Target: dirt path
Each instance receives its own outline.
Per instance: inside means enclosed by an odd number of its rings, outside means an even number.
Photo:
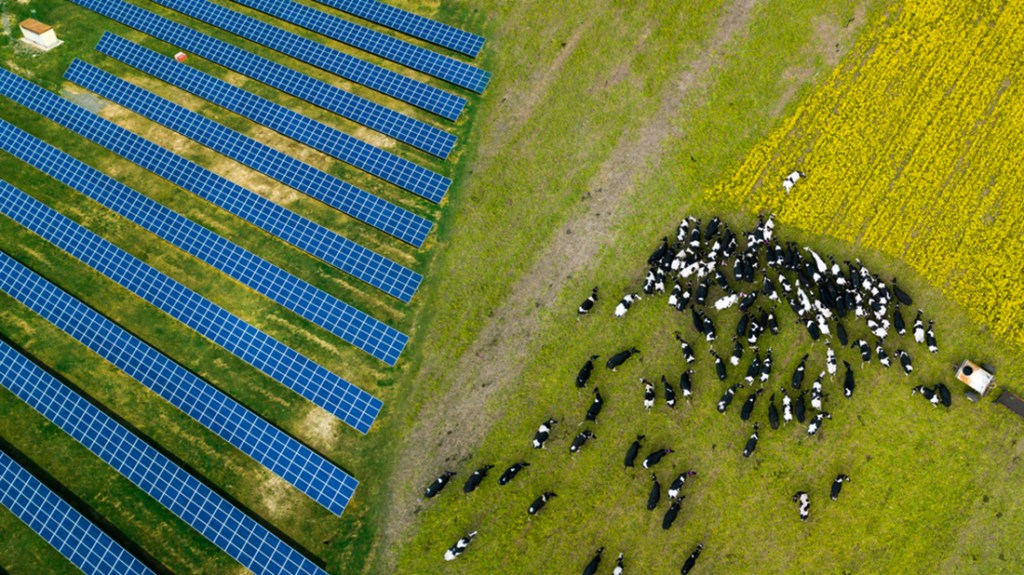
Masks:
[[[386,571],[393,571],[396,560],[394,550],[412,525],[421,504],[418,497],[421,485],[430,481],[424,470],[438,467],[427,462],[447,461],[453,466],[469,457],[489,431],[486,421],[490,399],[519,377],[532,334],[537,330],[538,309],[555,300],[566,279],[583,270],[613,236],[625,212],[623,204],[637,182],[661,167],[667,141],[682,136],[675,124],[683,102],[691,100],[711,83],[710,71],[723,60],[724,47],[748,25],[757,0],[737,0],[727,7],[709,41],[688,68],[666,87],[657,110],[641,128],[623,137],[589,186],[592,192],[585,212],[567,222],[532,267],[512,289],[511,295],[450,373],[453,379],[444,397],[423,407],[414,428],[408,433],[393,474],[393,494],[378,544]],[[558,57],[562,63],[568,55],[567,50]],[[582,27],[572,34],[577,40]],[[425,374],[420,379],[437,379]]]

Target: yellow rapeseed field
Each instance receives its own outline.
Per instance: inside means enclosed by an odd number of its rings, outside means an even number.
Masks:
[[[874,22],[845,60],[775,133],[753,150],[734,177],[710,193],[753,212],[774,212],[781,222],[858,243],[902,259],[998,333],[1024,343],[1024,223],[1024,1],[992,2],[981,0],[910,0],[892,6],[882,22]],[[781,182],[795,168],[808,175],[786,194]]]

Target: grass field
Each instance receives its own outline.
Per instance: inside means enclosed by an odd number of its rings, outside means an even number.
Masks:
[[[414,336],[397,368],[385,369],[328,334],[0,153],[2,176],[379,397],[386,403],[375,429],[364,438],[10,222],[0,218],[0,247],[337,462],[362,482],[343,518],[334,518],[217,438],[1,295],[0,330],[326,562],[330,573],[490,573],[579,572],[597,545],[608,545],[607,559],[625,549],[630,572],[673,573],[698,540],[707,544],[700,572],[1015,573],[1024,569],[1018,541],[1024,515],[1014,487],[1022,480],[1020,423],[1001,408],[959,402],[946,414],[910,397],[904,376],[874,366],[859,374],[858,396],[846,403],[831,385],[836,419],[810,441],[797,429],[764,433],[752,460],[738,456],[750,426],[712,411],[721,390],[702,360],[693,405],[643,414],[637,377],[678,376],[680,359],[671,334],[682,322],[662,301],[642,301],[624,322],[611,320],[612,299],[639,286],[645,256],[684,214],[723,214],[738,227],[750,225],[759,203],[741,207],[719,182],[748,182],[766,151],[789,145],[778,133],[835,98],[833,69],[845,54],[840,76],[900,28],[917,3],[781,0],[690,3],[513,3],[493,1],[404,4],[488,37],[481,65],[496,75],[457,127],[461,142],[453,165],[395,146],[396,152],[453,177],[457,184],[440,210],[294,143],[113,63],[91,51],[102,30],[109,29],[169,54],[176,50],[60,0],[2,4],[16,21],[36,9],[38,18],[78,30],[60,50],[40,58],[0,39],[3,64],[53,90],[80,91],[60,80],[73,56],[90,61],[438,221],[437,233],[423,252],[410,250],[111,104],[101,113],[422,272],[427,278],[413,306],[401,306],[76,136],[4,100],[1,116]],[[227,557],[5,391],[0,394],[0,433],[175,572],[237,572]],[[979,357],[1000,366],[1000,382],[1012,384],[1024,374],[1016,349],[977,324],[935,276],[892,250],[849,235],[811,228],[781,209],[780,234],[843,257],[858,255],[873,269],[896,275],[936,319],[942,353],[933,358],[918,351],[916,383],[933,383],[961,356]],[[701,470],[674,530],[666,534],[643,506],[650,478],[620,471],[621,452],[638,431],[679,451],[658,470],[663,485],[683,466]],[[636,344],[644,357],[612,377],[602,369],[594,378],[609,400],[592,444],[570,462],[566,448],[589,401],[570,384],[583,357]],[[14,573],[70,572],[70,566],[8,513],[0,510],[0,566]],[[494,477],[469,499],[458,489],[470,470],[490,461],[500,468],[522,457],[535,463],[512,485],[499,491]],[[348,131],[361,128],[194,58],[190,64]],[[777,382],[810,345],[802,329],[785,325],[775,348]],[[424,486],[445,467],[460,470],[449,491],[427,505],[418,500]],[[549,414],[563,421],[543,454],[528,449],[533,430]],[[445,549],[471,528],[481,533],[464,557],[450,565],[440,560]],[[597,284],[604,296],[594,317],[576,323],[574,307]],[[798,488],[813,493],[812,521],[801,525],[788,498]],[[524,507],[547,488],[560,494],[542,515],[528,522]],[[839,470],[854,477],[837,506],[827,501],[827,485]],[[260,53],[321,78],[330,76],[264,50]],[[927,198],[932,188],[910,186],[906,193]],[[146,2],[147,7],[180,21],[189,21]]]

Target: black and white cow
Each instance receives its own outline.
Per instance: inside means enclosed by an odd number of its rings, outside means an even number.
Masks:
[[[717,408],[720,413],[724,414],[731,403],[734,397],[736,391],[740,386],[742,384],[734,384],[725,391],[717,405]]]
[[[822,409],[823,389],[822,383],[825,372],[821,372],[812,385],[811,392],[811,407],[819,412]]]
[[[950,390],[941,382],[936,384],[934,390],[935,394],[939,396],[942,404],[948,409],[951,405],[951,397]]]
[[[614,372],[619,367],[632,357],[632,356],[640,353],[638,349],[634,347],[617,353],[610,357],[606,363],[606,367]]]
[[[756,422],[754,425],[753,432],[746,444],[743,453],[743,455],[745,458],[750,456],[754,451],[756,449],[759,437],[758,432],[758,425]]]
[[[754,382],[755,378],[759,376],[761,367],[761,361],[759,352],[756,351],[748,367],[744,380],[749,385]]]
[[[599,567],[604,547],[597,548],[595,555],[583,570],[582,575],[596,575],[597,571]]]
[[[551,499],[557,496],[557,494],[553,492],[545,492],[534,500],[528,510],[528,515],[536,515],[547,503]]]
[[[584,388],[591,376],[594,366],[594,360],[598,359],[599,355],[592,355],[585,363],[578,372],[575,383],[577,388]]]
[[[557,422],[554,418],[550,418],[542,423],[535,434],[533,441],[533,447],[536,449],[544,448],[546,442],[550,436],[552,426]]]
[[[813,436],[819,431],[825,419],[831,419],[832,417],[830,413],[826,412],[822,412],[815,415],[812,419],[807,432],[809,436]]]
[[[924,398],[930,402],[936,408],[941,401],[941,397],[933,389],[920,385],[912,388],[912,396],[917,393],[921,393]]]
[[[572,442],[569,449],[570,453],[575,453],[581,449],[589,439],[596,439],[596,436],[589,430],[584,430],[575,437]]]
[[[583,302],[578,306],[578,317],[588,314],[593,308],[595,304],[598,299],[598,287],[594,287],[590,296]]]
[[[453,471],[445,471],[432,482],[425,490],[425,498],[432,498],[442,491],[448,483],[451,477],[457,474]]]
[[[905,373],[908,377],[912,373],[913,369],[912,360],[909,354],[903,350],[901,348],[895,352]]]
[[[620,552],[617,559],[615,567],[611,575],[622,575],[624,571],[623,562],[624,553]]]
[[[724,381],[727,377],[727,371],[725,363],[719,355],[712,349],[708,351],[715,358],[715,364],[716,372],[717,376],[720,381]]]
[[[859,339],[851,343],[851,347],[856,346],[859,350],[861,356],[862,362],[862,366],[871,360],[871,348],[869,344],[865,339]]]
[[[695,355],[692,348],[688,342],[682,337],[681,333],[677,331],[674,335],[676,339],[679,343],[685,360],[687,364],[691,364],[695,362]]]
[[[520,462],[512,465],[503,472],[499,478],[499,485],[506,485],[511,481],[524,469],[530,465],[528,462]]]
[[[662,448],[664,449],[657,450],[651,453],[644,459],[642,464],[645,469],[648,469],[659,463],[662,458],[667,455],[673,453],[673,450],[669,448]]]
[[[851,398],[855,388],[855,381],[854,374],[850,365],[847,361],[843,361],[845,368],[844,385],[843,389],[845,398]]]
[[[836,334],[841,346],[845,347],[849,344],[848,335],[844,325],[842,321],[836,321]],[[841,297],[838,301],[842,301]]]
[[[800,389],[805,375],[805,365],[808,358],[808,354],[805,354],[802,358],[797,368],[792,377],[791,384],[794,389]]]
[[[730,363],[734,366],[738,366],[742,357],[744,351],[742,343],[739,340],[739,338],[734,336],[733,339],[734,343],[734,347],[730,359]]]
[[[634,463],[638,453],[638,451],[641,446],[641,442],[645,439],[645,435],[640,434],[627,450],[624,461],[624,466],[629,468],[634,467]]]
[[[768,416],[771,429],[776,430],[780,427],[780,415],[775,403],[774,402],[775,395],[774,393],[770,396],[768,410]]]
[[[663,374],[661,378],[665,395],[666,405],[671,408],[674,408],[676,404],[676,395],[673,387]]]
[[[650,411],[653,407],[656,399],[655,388],[653,384],[644,378],[640,378],[640,382],[644,385],[644,406],[645,410]]]
[[[588,410],[585,417],[585,421],[590,421],[596,423],[596,420],[603,406],[604,402],[598,387],[595,387],[593,393],[595,397]]]
[[[465,493],[470,493],[476,490],[483,480],[489,470],[495,466],[489,464],[481,467],[474,471],[466,481],[463,489]]]
[[[760,375],[760,381],[763,385],[770,378],[772,367],[772,349],[770,346],[761,362]]]
[[[826,341],[826,368],[831,380],[837,371],[837,360],[835,352],[830,345],[830,341]]]
[[[679,385],[680,387],[680,391],[685,399],[689,401],[692,394],[692,380],[693,370],[686,369],[681,373]]]
[[[764,389],[758,389],[750,394],[741,409],[740,417],[742,421],[747,421],[752,414],[757,397],[763,393]]]
[[[654,510],[660,500],[661,494],[661,486],[655,474],[652,473],[652,485],[649,494],[646,506],[649,511]]]
[[[915,342],[920,343],[925,343],[925,331],[923,322],[921,317],[924,310],[919,309],[913,325],[913,333]]]
[[[681,569],[680,574],[683,575],[688,575],[695,565],[701,553],[703,548],[703,543],[698,544],[696,548],[687,559]]]
[[[671,483],[667,493],[668,493],[669,498],[673,499],[678,497],[682,488],[689,477],[696,476],[697,472],[692,469],[681,474]]]
[[[459,539],[454,545],[447,550],[444,557],[446,561],[452,561],[461,555],[466,549],[477,533],[476,531],[472,531],[464,537]]]
[[[799,512],[801,520],[806,521],[809,516],[810,502],[809,493],[802,491],[798,491],[792,498],[792,502],[799,502]]]
[[[783,421],[787,423],[793,420],[793,411],[792,400],[784,387],[780,389],[782,396],[782,403],[783,409],[782,413]]]
[[[875,353],[879,360],[879,362],[884,368],[888,369],[891,365],[891,361],[888,355],[883,346],[882,340],[876,340]]]
[[[896,304],[894,308],[893,317],[893,323],[896,330],[899,335],[906,335],[906,326],[905,321],[900,310],[899,304]]]
[[[831,491],[830,495],[832,500],[834,501],[838,500],[842,487],[843,483],[850,481],[850,476],[843,474],[839,474],[835,479],[831,487]]]
[[[615,308],[615,317],[618,318],[624,317],[634,302],[641,300],[641,296],[637,293],[632,293],[624,296]]]
[[[794,402],[793,407],[793,412],[797,421],[802,424],[805,420],[805,416],[806,412],[805,403],[806,390],[802,390],[800,394]]]
[[[928,324],[928,328],[925,334],[925,339],[928,349],[930,353],[937,353],[938,349],[936,339],[934,334],[933,327],[934,320],[929,320]]]
[[[665,530],[669,530],[676,519],[681,506],[681,502],[686,496],[682,496],[678,498],[672,499],[670,505],[663,518],[662,527]]]

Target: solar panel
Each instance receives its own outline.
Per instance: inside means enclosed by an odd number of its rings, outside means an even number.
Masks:
[[[391,183],[436,203],[443,198],[451,183],[450,179],[386,151],[380,149],[333,128],[190,67],[111,33],[106,32],[95,49],[162,80],[263,125]]]
[[[89,575],[108,575],[114,573],[121,575],[136,575],[153,574],[150,570],[115,541],[11,458],[8,454],[0,450],[0,503],[38,534],[83,572]]]
[[[478,93],[483,93],[490,78],[490,73],[451,57],[446,56],[304,5],[288,0],[232,0],[238,3],[375,55],[379,56]]]
[[[0,148],[25,161],[70,187],[75,189],[237,280],[390,365],[394,364],[408,340],[408,336],[322,291],[211,231],[173,211],[4,121],[0,119]]]
[[[287,185],[334,208],[397,238],[413,235],[412,231],[432,227],[428,220],[369,193],[194,112],[164,99],[76,58],[65,74],[65,78],[144,116]]]
[[[66,100],[0,68],[0,93],[132,161],[179,186],[346,272],[406,302],[410,300],[422,279],[421,275],[233,183]]]
[[[30,291],[14,285],[7,290],[9,295],[117,367],[234,446],[284,479],[334,513],[340,515],[351,498],[358,482],[336,466],[158,351],[65,292],[49,283]],[[22,210],[50,211],[22,192],[0,180],[0,208],[6,213]]]
[[[219,40],[120,0],[71,0],[75,3],[244,75],[373,129],[391,137],[442,158],[447,158],[456,141],[454,135],[338,88]]]
[[[151,0],[171,9],[322,69],[453,121],[457,120],[466,104],[466,100],[460,97],[333,49],[309,39],[222,6],[203,0]]]
[[[51,375],[0,340],[0,383],[221,549],[257,575],[327,575],[322,570],[264,527],[81,396],[59,382]],[[34,281],[23,276],[30,273],[36,281],[44,281],[0,251],[1,288],[13,281]]]
[[[321,3],[389,28],[475,58],[485,42],[484,38],[462,30],[386,4],[375,0],[316,0]]]
[[[200,295],[36,200],[8,186],[0,189],[0,210],[8,216],[225,349],[363,433],[367,433],[381,406],[381,401],[243,321]]]

